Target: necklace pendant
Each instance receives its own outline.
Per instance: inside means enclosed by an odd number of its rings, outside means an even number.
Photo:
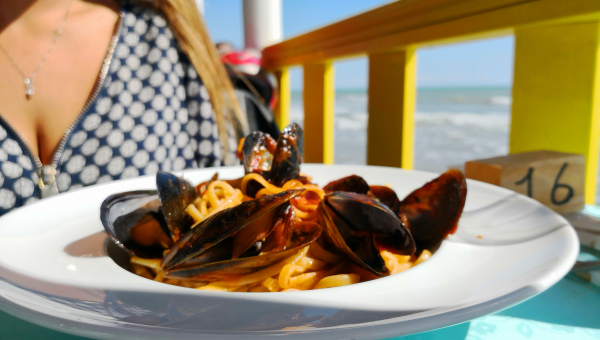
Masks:
[[[25,93],[28,99],[34,95],[35,93],[35,91],[33,86],[33,82],[30,78],[26,78],[24,79],[25,89]]]

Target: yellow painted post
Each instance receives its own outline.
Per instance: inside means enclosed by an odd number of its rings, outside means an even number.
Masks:
[[[401,51],[378,53],[369,55],[368,124],[367,151],[367,164],[372,165],[400,167],[411,170],[413,166],[414,131],[414,113],[416,93],[416,56],[414,48]]]
[[[304,65],[304,126],[304,162],[311,163],[318,163],[333,164],[334,160],[334,68],[331,62],[326,62],[317,64],[308,64]]]
[[[598,162],[600,127],[600,77],[599,62],[600,24],[596,22],[586,22],[552,26],[517,29],[515,33],[516,38],[513,95],[510,141],[510,152],[514,153],[542,149],[583,154],[586,158],[585,200],[589,205],[594,203]]]
[[[284,68],[274,72],[278,85],[278,101],[275,107],[274,112],[276,122],[281,130],[289,124],[290,120],[289,116],[291,95],[290,76],[288,68]]]

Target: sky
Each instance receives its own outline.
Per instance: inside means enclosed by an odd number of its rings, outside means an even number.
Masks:
[[[513,56],[514,37],[510,36],[474,41],[466,43],[430,47],[417,50],[417,83],[419,88],[446,87],[511,86],[512,82]],[[385,4],[390,0],[283,0],[283,34],[286,39]],[[213,42],[226,41],[241,49],[243,44],[242,0],[204,0],[206,20]],[[362,57],[335,62],[335,79],[336,89],[365,89],[367,85],[368,66],[366,58]],[[301,67],[291,69],[292,89],[297,90],[302,89],[302,76]]]

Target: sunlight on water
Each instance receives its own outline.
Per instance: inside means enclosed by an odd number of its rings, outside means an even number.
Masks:
[[[467,160],[507,154],[509,120],[510,88],[499,89],[432,89],[420,90],[418,94],[416,119],[415,162],[415,169],[440,172],[451,166],[463,164]],[[335,108],[335,163],[340,164],[366,164],[367,95],[365,91],[338,91],[336,95]],[[292,97],[291,120],[301,124],[303,117],[303,111],[300,93],[294,93]]]

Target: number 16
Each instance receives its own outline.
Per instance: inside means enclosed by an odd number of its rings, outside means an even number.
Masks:
[[[567,184],[559,183],[559,181],[568,165],[569,164],[565,162],[561,167],[556,177],[551,191],[550,198],[552,204],[557,205],[563,205],[569,202],[574,195],[574,191],[572,187]],[[527,196],[531,197],[533,196],[532,179],[534,168],[530,166],[526,175],[521,179],[514,183],[515,185],[519,185],[527,183]],[[568,191],[566,196],[562,200],[558,200],[556,197],[557,190],[560,188],[564,188]]]

